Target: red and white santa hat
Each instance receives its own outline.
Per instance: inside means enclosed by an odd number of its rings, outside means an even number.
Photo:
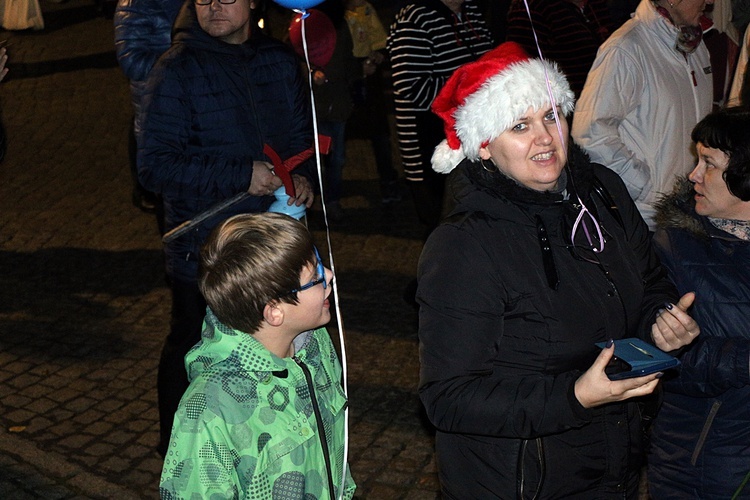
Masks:
[[[477,60],[459,67],[448,80],[432,104],[432,111],[443,119],[446,138],[436,148],[431,161],[434,171],[441,173],[449,173],[465,158],[479,160],[479,150],[512,126],[531,107],[536,111],[550,103],[547,80],[555,101],[566,117],[574,109],[574,96],[564,75],[560,72],[555,63],[530,58],[519,44],[506,41]]]

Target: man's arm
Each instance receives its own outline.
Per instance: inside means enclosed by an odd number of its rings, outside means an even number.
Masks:
[[[250,189],[254,158],[223,157],[216,155],[189,152],[194,150],[189,142],[194,139],[192,131],[191,94],[186,86],[189,79],[166,60],[162,59],[158,62],[148,80],[144,103],[144,119],[142,137],[139,147],[138,162],[139,178],[145,188],[172,198],[202,198],[225,199]]]
[[[159,56],[169,48],[171,39],[171,25],[156,13],[157,5],[151,0],[119,0],[117,6],[114,19],[116,57],[127,78],[132,81],[144,81],[155,63]]]
[[[447,78],[435,76],[433,67],[435,63],[432,52],[432,45],[429,33],[423,28],[409,21],[403,20],[397,22],[391,32],[388,48],[392,66],[394,93],[402,100],[410,102],[415,107],[427,110]]]

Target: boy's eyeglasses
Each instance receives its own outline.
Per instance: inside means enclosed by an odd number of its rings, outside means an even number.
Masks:
[[[195,5],[200,5],[204,6],[206,5],[210,5],[215,0],[194,0]],[[218,3],[226,5],[235,3],[237,1],[235,0],[216,0],[219,2]]]
[[[324,289],[328,288],[327,287],[327,282],[325,272],[325,268],[323,264],[318,251],[314,245],[313,248],[316,259],[316,265],[317,271],[316,278],[308,283],[304,284],[297,288],[292,290],[284,295],[289,295],[306,290],[315,286],[322,284]]]

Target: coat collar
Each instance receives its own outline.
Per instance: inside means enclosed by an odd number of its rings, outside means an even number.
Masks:
[[[247,376],[259,380],[265,379],[268,375],[286,370],[296,363],[290,358],[280,358],[269,351],[257,340],[250,334],[236,330],[220,322],[208,307],[207,310],[200,342],[186,356],[186,363],[190,380],[220,364],[227,364],[232,365],[234,370],[244,372]],[[310,349],[314,341],[313,330],[302,333],[294,339],[296,357],[313,364],[318,364],[320,354],[317,348]]]
[[[575,192],[584,202],[589,199],[593,178],[593,172],[590,165],[590,160],[582,149],[570,141],[568,156],[568,164],[563,173],[566,189],[563,193],[550,191],[540,192],[524,187],[498,171],[489,171],[483,167],[480,161],[475,162],[467,159],[461,162],[456,169],[457,174],[451,174],[453,187],[453,199],[458,204],[466,202],[470,204],[478,203],[482,205],[470,207],[489,213],[495,212],[498,199],[509,203],[527,205],[555,205],[572,198],[576,199]],[[477,199],[472,200],[472,193],[477,193]]]
[[[681,177],[677,180],[671,193],[662,197],[655,203],[656,215],[654,219],[659,229],[678,229],[686,231],[697,239],[706,240],[713,238],[742,241],[736,237],[717,228],[705,217],[695,213],[695,205],[693,184],[685,177]]]

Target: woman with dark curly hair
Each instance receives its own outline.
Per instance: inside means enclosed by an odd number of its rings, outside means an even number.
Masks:
[[[686,179],[679,180],[674,191],[657,205],[657,222],[660,228],[654,238],[655,246],[679,291],[695,291],[696,297],[691,314],[701,327],[701,336],[684,351],[680,375],[671,379],[665,376],[663,405],[654,425],[648,472],[651,496],[656,499],[673,498],[698,498],[703,499],[750,498],[750,486],[744,486],[750,474],[750,290],[750,111],[736,109],[713,112],[697,124],[692,133],[698,154],[698,164]]]

